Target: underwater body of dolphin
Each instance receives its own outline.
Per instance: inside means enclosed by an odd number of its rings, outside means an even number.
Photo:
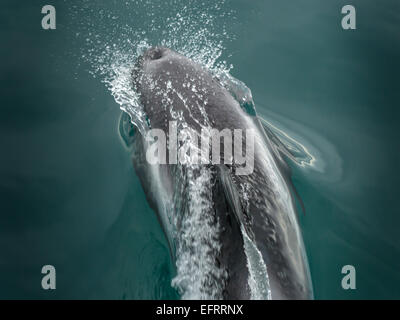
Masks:
[[[302,237],[298,225],[294,203],[284,162],[256,117],[244,111],[232,92],[201,65],[174,51],[163,47],[152,47],[140,56],[132,73],[133,85],[139,96],[149,127],[163,130],[168,135],[170,121],[176,121],[179,130],[188,127],[199,133],[202,128],[254,130],[254,168],[250,174],[236,174],[238,167],[235,163],[228,165],[209,165],[149,164],[145,156],[149,144],[143,134],[136,134],[132,144],[135,148],[133,162],[150,205],[157,213],[169,242],[172,256],[177,266],[177,276],[172,282],[180,291],[183,298],[210,299],[313,299],[312,287]],[[221,143],[222,157],[225,149]]]

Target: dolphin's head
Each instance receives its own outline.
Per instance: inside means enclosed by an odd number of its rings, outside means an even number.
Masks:
[[[133,76],[135,77],[135,73],[139,73],[142,72],[150,65],[159,63],[162,60],[166,58],[169,54],[173,52],[173,51],[165,47],[158,46],[156,47],[152,47],[143,52],[137,59],[133,72]]]
[[[171,49],[160,46],[156,46],[148,49],[138,58],[132,72],[132,78],[133,88],[139,95],[148,119],[155,124],[170,118],[170,114],[166,113],[182,113],[188,122],[190,117],[195,116],[197,122],[205,123],[206,120],[200,109],[206,105],[222,105],[221,99],[225,98],[227,94],[222,87],[215,80],[212,74],[203,66],[189,58]]]
[[[156,46],[148,49],[138,57],[132,72],[132,77],[134,86],[138,93],[143,93],[144,89],[148,87],[152,89],[154,94],[156,90],[163,89],[165,85],[181,92],[185,91],[186,85],[195,86],[200,90],[209,88],[214,85],[213,91],[220,89],[210,72],[203,66],[189,58],[178,52],[163,46]]]
[[[143,54],[138,57],[132,73],[133,84],[136,90],[141,94],[145,83],[150,85],[161,78],[162,75],[171,75],[171,71],[176,70],[178,65],[180,61],[186,58],[178,53],[168,48],[160,46],[155,46],[157,47],[152,47],[146,50]],[[150,87],[155,88],[154,85]]]

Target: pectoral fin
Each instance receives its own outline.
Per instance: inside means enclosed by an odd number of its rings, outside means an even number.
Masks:
[[[119,120],[119,124],[118,128],[119,130],[119,134],[125,146],[125,147],[130,148],[132,145],[134,138],[135,132],[135,128],[131,121],[130,117],[126,112],[122,112]]]

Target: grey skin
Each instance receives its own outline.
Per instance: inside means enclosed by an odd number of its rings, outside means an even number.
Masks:
[[[218,237],[222,246],[215,259],[215,265],[227,270],[228,275],[223,284],[224,288],[222,298],[227,299],[247,299],[251,298],[248,282],[249,273],[243,246],[243,236],[239,226],[242,225],[261,253],[268,271],[269,282],[273,299],[313,299],[312,287],[301,234],[299,230],[292,197],[290,180],[287,173],[287,167],[257,119],[245,112],[231,94],[207,69],[173,50],[162,47],[154,47],[147,50],[138,60],[132,73],[133,85],[139,95],[151,128],[158,128],[168,132],[168,121],[177,121],[170,110],[182,112],[180,120],[199,132],[202,126],[210,126],[216,129],[254,129],[257,133],[254,158],[254,171],[248,175],[235,175],[235,165],[217,165],[211,166],[214,173],[212,195],[213,213],[222,227]],[[144,139],[136,139],[134,165],[150,204],[156,212],[160,213],[153,179],[149,173],[149,167],[144,157],[145,149]],[[159,188],[171,198],[178,182],[173,178],[176,165],[160,165]],[[168,237],[168,231],[164,220],[158,215]],[[244,200],[243,186],[248,189]],[[172,259],[175,251],[171,244]],[[194,95],[193,84],[197,90]],[[221,146],[222,158],[224,150]]]

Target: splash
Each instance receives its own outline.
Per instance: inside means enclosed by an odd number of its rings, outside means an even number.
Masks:
[[[132,123],[140,130],[145,130],[145,116],[139,103],[137,94],[133,91],[131,81],[131,71],[137,58],[149,47],[159,45],[165,46],[179,52],[204,66],[216,74],[229,72],[233,67],[221,59],[224,49],[224,44],[235,39],[228,31],[228,27],[235,25],[236,18],[234,12],[226,8],[225,1],[203,1],[189,0],[185,1],[171,0],[135,0],[120,2],[109,1],[95,2],[87,0],[83,0],[81,4],[69,6],[71,19],[74,25],[75,35],[75,41],[81,48],[80,62],[88,68],[88,72],[104,83],[121,109],[130,115]]]
[[[212,198],[212,172],[207,168],[203,166],[196,166],[184,168],[179,166],[177,175],[181,182],[177,184],[179,189],[175,193],[175,210],[173,219],[175,228],[179,226],[179,232],[175,232],[176,252],[176,260],[177,274],[172,281],[172,286],[176,288],[181,295],[182,299],[222,299],[223,295],[224,285],[227,279],[228,275],[226,270],[217,266],[216,259],[221,249],[221,247],[218,237],[220,230],[218,219],[216,219],[213,207]]]
[[[268,273],[267,268],[262,257],[262,255],[255,244],[250,238],[242,225],[241,230],[243,236],[244,248],[246,255],[247,261],[247,265],[249,272],[249,276],[248,283],[250,290],[252,300],[271,300],[271,292]]]
[[[226,44],[234,39],[227,29],[235,24],[236,19],[233,11],[226,8],[225,1],[203,1],[189,0],[185,1],[171,0],[136,0],[120,2],[107,1],[97,2],[84,0],[81,5],[70,6],[72,20],[74,25],[76,40],[82,46],[81,55],[81,60],[87,62],[90,67],[89,72],[103,80],[116,77],[115,68],[122,64],[132,63],[139,54],[137,48],[144,44],[148,46],[163,45],[175,50],[210,69],[229,69],[225,61],[219,61]]]

